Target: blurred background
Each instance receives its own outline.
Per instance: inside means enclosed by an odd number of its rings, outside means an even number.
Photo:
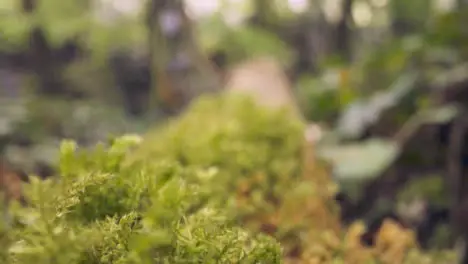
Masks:
[[[317,148],[318,154],[332,165],[334,178],[342,185],[343,217],[345,221],[357,218],[374,219],[386,212],[402,215],[417,228],[420,241],[424,247],[447,247],[453,243],[449,232],[447,182],[456,185],[468,164],[468,147],[464,146],[466,130],[463,121],[468,94],[468,0],[146,0],[0,0],[0,156],[15,168],[44,176],[51,174],[51,165],[56,158],[58,142],[69,137],[85,146],[124,133],[141,133],[179,113],[197,96],[221,90],[232,66],[259,56],[268,56],[280,63],[289,82],[286,88],[293,91],[301,111],[308,121],[320,124],[325,132]]]

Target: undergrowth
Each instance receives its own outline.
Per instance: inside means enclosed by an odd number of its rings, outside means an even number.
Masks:
[[[132,137],[123,137],[114,141],[110,147],[98,146],[91,150],[76,150],[76,145],[72,142],[64,142],[61,150],[60,177],[43,181],[31,176],[30,183],[24,187],[28,207],[12,206],[9,218],[9,226],[4,226],[2,250],[3,263],[140,263],[280,263],[280,247],[273,239],[261,234],[253,234],[238,227],[228,219],[220,208],[211,207],[207,202],[205,187],[187,182],[188,174],[195,173],[172,161],[156,160],[149,166],[122,166],[122,161],[128,149],[135,141]]]
[[[452,263],[452,255],[444,252],[422,253],[417,247],[412,233],[391,222],[386,222],[376,239],[376,246],[370,249],[360,244],[359,237],[365,229],[358,222],[347,228],[341,226],[338,219],[338,208],[332,198],[337,188],[329,177],[325,166],[312,159],[304,161],[305,150],[303,137],[304,125],[286,110],[268,110],[241,96],[225,95],[216,97],[202,97],[182,116],[143,137],[124,136],[99,145],[92,149],[79,149],[73,141],[67,141],[62,144],[58,176],[44,180],[32,177],[24,189],[28,206],[11,204],[6,224],[1,225],[0,255],[2,263],[58,263],[313,263]]]

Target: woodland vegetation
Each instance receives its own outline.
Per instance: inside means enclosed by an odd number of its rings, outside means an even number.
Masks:
[[[0,0],[0,188],[4,194],[4,219],[0,226],[0,263],[374,263],[454,263],[457,253],[453,248],[457,239],[468,241],[468,230],[462,223],[468,219],[467,181],[468,157],[467,125],[468,81],[467,0],[265,0],[225,1],[139,0],[126,1],[84,0]]]

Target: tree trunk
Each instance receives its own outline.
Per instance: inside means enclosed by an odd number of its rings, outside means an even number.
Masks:
[[[344,0],[342,4],[342,17],[338,24],[336,28],[336,50],[338,54],[340,54],[341,59],[347,62],[351,61],[352,52],[352,48],[351,44],[352,34],[351,27],[353,20],[352,16],[352,12],[353,0]]]
[[[62,93],[63,85],[60,79],[61,77],[60,69],[56,63],[53,54],[53,50],[47,40],[42,29],[35,25],[31,30],[29,36],[29,42],[30,44],[28,52],[28,60],[29,66],[34,74],[36,75],[37,81],[37,90],[39,94],[46,95],[57,95]],[[24,12],[32,16],[33,17],[36,7],[37,0],[22,0],[22,7]]]
[[[458,0],[457,3],[458,8],[466,8],[468,5],[468,0]]]
[[[451,217],[457,239],[461,242],[461,246],[458,252],[460,256],[458,264],[468,264],[468,229],[465,222],[468,221],[468,193],[467,189],[468,185],[468,181],[467,174],[468,168],[465,160],[468,155],[468,119],[466,118],[467,110],[463,109],[459,116],[454,122],[449,141],[449,149],[447,155],[447,174],[448,185],[452,193],[451,202]]]
[[[147,20],[149,33],[149,45],[151,64],[151,94],[150,105],[154,106],[156,98],[162,103],[163,107],[171,113],[177,113],[182,109],[195,97],[205,92],[211,92],[219,89],[219,81],[214,69],[207,59],[199,49],[192,31],[191,22],[184,11],[184,5],[182,0],[150,0],[147,16]]]

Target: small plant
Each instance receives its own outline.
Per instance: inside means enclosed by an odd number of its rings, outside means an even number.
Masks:
[[[140,165],[124,167],[122,161],[129,148],[136,143],[134,138],[123,137],[116,140],[108,147],[100,145],[91,150],[78,150],[74,142],[68,141],[63,143],[61,149],[60,178],[42,181],[35,177],[24,187],[28,207],[12,206],[10,226],[3,230],[2,253],[3,263],[170,263],[280,263],[281,249],[273,239],[263,235],[254,235],[237,227],[227,219],[224,212],[218,208],[210,207],[205,201],[203,186],[198,186],[185,180],[192,171],[184,169],[174,162],[156,160],[151,166],[145,167]]]
[[[227,210],[229,217],[255,233],[260,232],[272,235],[278,240],[283,248],[283,259],[285,263],[387,263],[418,263],[422,259],[432,261],[431,255],[423,254],[418,250],[411,232],[394,223],[387,223],[377,235],[378,245],[369,248],[361,245],[359,237],[364,231],[365,227],[356,223],[348,229],[340,228],[338,209],[333,199],[336,187],[325,166],[316,160],[308,160],[304,163],[303,123],[285,109],[272,110],[262,108],[246,96],[228,94],[220,96],[209,96],[198,99],[183,116],[172,121],[165,126],[146,135],[143,143],[127,157],[125,164],[151,163],[159,159],[170,159],[182,165],[187,170],[197,172],[185,174],[187,181],[207,187],[206,197],[213,206],[221,206]]]
[[[89,149],[81,149],[73,141],[64,141],[61,147],[58,177],[44,180],[32,176],[24,188],[27,207],[14,203],[8,208],[7,221],[0,228],[0,263],[43,264],[94,263],[98,264],[115,263],[125,264],[156,263],[273,263],[345,263],[349,264],[374,263],[400,264],[427,263],[453,263],[453,254],[444,252],[424,253],[418,250],[413,233],[392,222],[386,222],[376,236],[374,247],[365,247],[359,240],[366,227],[358,222],[346,229],[340,226],[337,207],[332,198],[336,188],[323,165],[314,159],[303,161],[303,125],[285,110],[272,111],[264,109],[245,97],[227,95],[219,97],[205,97],[200,99],[181,117],[141,139],[137,136],[123,136]]]
[[[206,173],[188,175],[196,177],[187,180],[198,183],[211,179],[211,201],[225,207],[233,218],[255,232],[261,231],[274,236],[283,244],[285,255],[293,255],[297,259],[310,244],[315,244],[321,237],[322,230],[328,230],[332,236],[336,236],[339,228],[337,207],[332,198],[336,187],[322,167],[318,166],[309,172],[302,163],[304,147],[303,131],[305,127],[300,120],[286,109],[271,110],[261,107],[248,97],[240,95],[227,94],[222,96],[207,96],[196,101],[184,115],[158,130],[150,132],[145,138],[146,143],[128,156],[128,163],[145,159],[171,158],[185,167]]]

